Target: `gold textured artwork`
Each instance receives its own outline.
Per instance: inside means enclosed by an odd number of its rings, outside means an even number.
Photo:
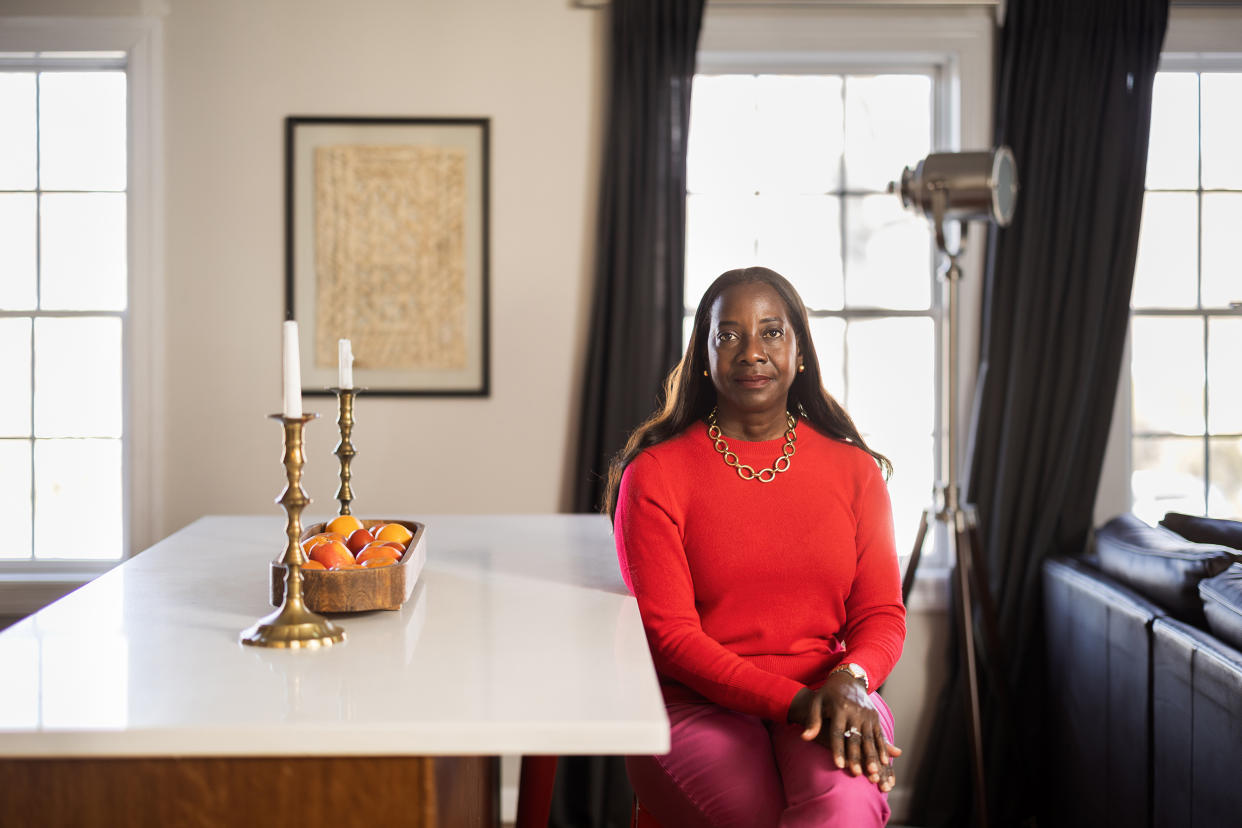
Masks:
[[[337,338],[351,338],[357,369],[461,370],[467,363],[465,228],[467,200],[466,179],[466,151],[460,148],[428,146],[330,145],[314,149],[314,201],[316,300],[315,363],[322,369],[337,365]]]

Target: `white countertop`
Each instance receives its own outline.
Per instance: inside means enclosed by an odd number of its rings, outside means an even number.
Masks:
[[[414,593],[401,610],[331,616],[346,629],[346,643],[318,650],[280,650],[242,646],[237,634],[273,610],[268,600],[270,562],[284,546],[284,517],[280,516],[203,518],[0,634],[0,757],[164,756],[607,754],[665,752],[669,727],[634,599],[623,587],[606,518],[587,515],[477,516],[382,515],[425,522],[428,561]],[[311,513],[303,525],[323,519]]]

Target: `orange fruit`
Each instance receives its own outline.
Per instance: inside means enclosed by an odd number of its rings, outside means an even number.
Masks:
[[[396,561],[392,559],[384,557],[372,557],[364,561],[360,566],[363,568],[376,568],[395,565]]]
[[[344,563],[330,567],[334,571],[345,570],[357,570],[363,568],[362,564],[352,563]]]
[[[328,540],[339,540],[344,542],[345,538],[339,534],[333,533],[321,532],[310,537],[302,542],[303,551],[307,553],[316,546]]]
[[[398,560],[401,555],[398,551],[384,544],[378,544],[369,546],[361,551],[355,560],[360,564],[364,564],[370,560],[383,559],[394,561]]]
[[[405,545],[409,543],[413,536],[413,534],[408,528],[401,524],[395,523],[389,523],[380,528],[375,534],[375,539],[382,541],[393,541]]]
[[[335,540],[329,540],[314,547],[309,553],[312,560],[317,561],[327,568],[332,569],[341,564],[354,564],[354,556],[342,542]]]
[[[351,533],[346,541],[346,545],[355,555],[361,551],[367,545],[375,541],[375,539],[371,532],[364,528],[360,528]]]
[[[363,528],[361,521],[352,515],[340,515],[328,523],[326,527],[326,531],[337,533],[346,538],[356,530]]]
[[[326,568],[322,563],[316,560],[309,560],[300,566],[304,570],[325,570]]]

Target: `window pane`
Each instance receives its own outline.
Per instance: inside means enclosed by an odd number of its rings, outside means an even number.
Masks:
[[[1154,81],[1146,187],[1157,189],[1196,189],[1198,184],[1198,76],[1194,73],[1158,72]]]
[[[841,97],[842,79],[837,76],[780,76],[766,75],[758,77],[758,128],[760,144],[758,190],[763,193],[826,193],[840,188],[840,167],[844,141]]]
[[[864,438],[870,447],[888,457],[894,468],[893,475],[888,484],[893,511],[897,553],[904,558],[911,553],[922,511],[932,503],[935,474],[934,442],[932,437],[905,432],[890,434],[865,434]]]
[[[849,396],[848,410],[861,431],[893,438],[902,434],[931,435],[934,429],[935,365],[934,323],[928,318],[891,318],[868,320],[850,320],[846,334]]]
[[[1189,193],[1149,193],[1145,194],[1131,305],[1136,308],[1158,307],[1192,308],[1197,306],[1197,255],[1198,237],[1196,195]]]
[[[4,527],[4,542],[0,544],[0,559],[28,559],[31,555],[31,443],[27,440],[0,439],[0,526]]]
[[[875,76],[848,76],[845,82],[845,107],[846,185],[848,189],[884,191],[889,182],[899,179],[903,168],[914,165],[929,152],[931,144],[931,78],[924,75],[879,75]]]
[[[694,81],[691,99],[691,114],[688,139],[687,190],[693,193],[710,193],[753,194],[759,186],[756,159],[760,154],[757,150],[756,76],[750,75],[733,75],[711,76],[697,75]]]
[[[793,283],[808,308],[823,310],[841,309],[843,297],[843,286],[840,238],[839,200],[834,196],[762,196],[758,198],[758,237],[756,262],[779,272]]]
[[[903,209],[899,201],[888,195],[859,196],[844,199],[846,227],[845,289],[847,304],[852,307],[875,307],[916,310],[928,309],[931,304],[931,248],[929,223]]]
[[[1178,434],[1204,434],[1203,404],[1204,400],[1203,320],[1199,318],[1156,318],[1135,316],[1131,323],[1132,346],[1133,430],[1137,432],[1166,432]]]
[[[36,306],[36,198],[34,194],[16,193],[0,193],[0,310],[33,310]]]
[[[0,189],[33,190],[36,186],[36,117],[35,76],[33,72],[0,72],[0,134]]]
[[[126,305],[127,246],[126,231],[126,198],[124,194],[88,193],[42,195],[42,259],[41,304],[47,310],[123,310]]]
[[[1210,438],[1209,443],[1211,470],[1211,486],[1209,490],[1208,514],[1212,517],[1238,519],[1242,514],[1242,438]]]
[[[124,190],[126,186],[126,73],[119,72],[45,72],[40,74],[40,186],[47,190]]]
[[[834,317],[812,317],[810,321],[810,331],[819,361],[823,385],[836,400],[848,409],[844,372],[845,360],[845,320]]]
[[[1208,337],[1208,396],[1209,400],[1208,417],[1209,432],[1219,434],[1242,434],[1242,370],[1239,366],[1239,357],[1242,353],[1242,318],[1214,318],[1209,320]]]
[[[12,437],[31,436],[31,393],[30,366],[31,318],[5,318],[0,320],[0,377],[0,388],[6,389],[0,395],[0,437]],[[0,464],[0,469],[7,468]]]
[[[1170,511],[1204,515],[1204,462],[1202,438],[1149,438],[1137,437],[1132,440],[1132,473],[1131,482],[1134,514],[1153,526]]]
[[[898,543],[911,546],[921,511],[930,501],[935,462],[935,351],[930,233],[924,221],[902,212],[899,201],[883,191],[905,166],[913,165],[931,149],[933,84],[928,76],[758,76],[750,79],[696,78],[688,167],[686,304],[693,306],[711,279],[726,269],[754,264],[771,267],[790,279],[812,312],[845,312],[844,316],[811,316],[810,325],[825,387],[856,419],[866,439],[901,468],[890,489],[898,519]],[[847,306],[922,311],[922,318],[859,318],[846,311]]]
[[[1242,73],[1205,73],[1201,74],[1202,108],[1202,175],[1204,188],[1242,188],[1242,158],[1237,150],[1242,144],[1242,112],[1237,104],[1242,100]]]
[[[122,551],[122,456],[120,440],[96,439],[35,440],[35,558],[40,559],[67,558],[98,559],[119,559]]]
[[[41,437],[120,437],[122,425],[122,352],[121,321],[116,318],[97,318],[40,318],[35,321],[35,435]]]
[[[725,271],[755,263],[755,196],[692,195],[687,197],[687,254],[685,296],[687,304],[693,308],[713,280]]]
[[[1204,193],[1202,205],[1202,304],[1206,307],[1226,307],[1232,302],[1242,302],[1242,193]]]

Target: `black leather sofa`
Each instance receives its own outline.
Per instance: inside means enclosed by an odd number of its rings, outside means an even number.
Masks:
[[[1132,515],[1122,515],[1097,530],[1093,553],[1081,559],[1049,559],[1043,565],[1051,786],[1049,805],[1053,825],[1131,828],[1242,826],[1242,551],[1242,522],[1200,520],[1194,527],[1169,514],[1159,527],[1150,527]],[[1236,544],[1203,543],[1204,538]]]

